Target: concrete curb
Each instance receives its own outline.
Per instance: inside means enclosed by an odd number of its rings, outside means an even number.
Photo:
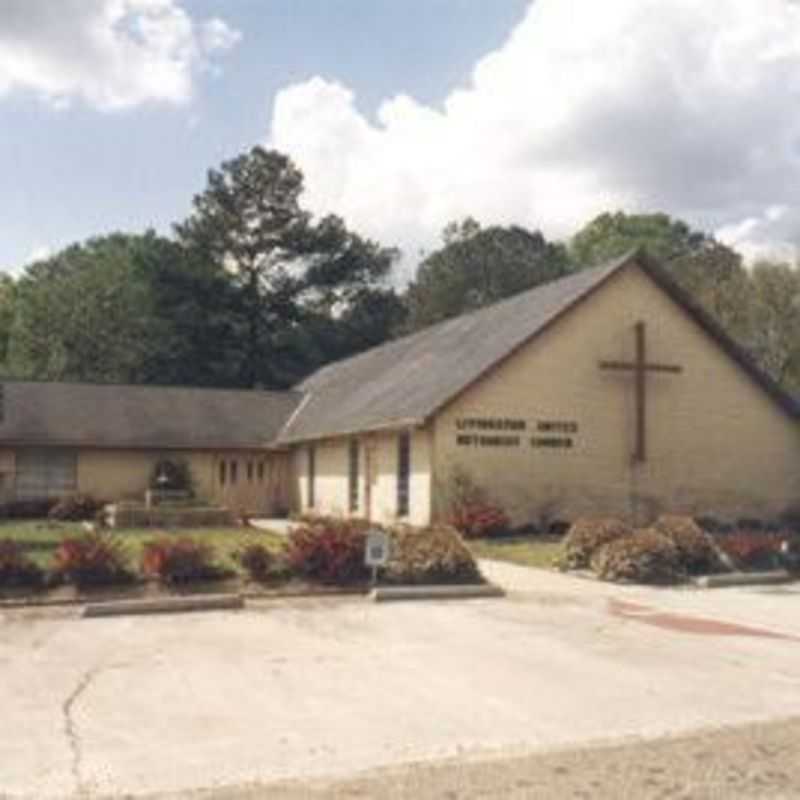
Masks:
[[[136,600],[123,600],[88,604],[84,609],[82,616],[88,618],[108,617],[113,616],[219,610],[240,609],[244,607],[244,599],[242,595],[236,594],[219,594],[213,595]]]
[[[370,592],[369,598],[376,602],[405,600],[443,599],[497,598],[505,596],[505,592],[501,587],[491,584],[460,584],[454,585],[393,586],[377,587]]]
[[[785,570],[774,570],[769,572],[749,573],[736,572],[702,576],[692,579],[692,583],[701,588],[718,588],[744,586],[755,586],[781,584],[793,581],[795,577]]]

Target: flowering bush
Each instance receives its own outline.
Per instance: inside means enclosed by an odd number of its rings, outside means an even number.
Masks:
[[[128,556],[121,541],[108,533],[89,532],[80,535],[64,537],[56,551],[54,561],[54,574],[72,582],[80,587],[128,582],[134,578],[128,566]]]
[[[387,581],[395,583],[475,583],[481,581],[481,576],[472,554],[457,531],[449,526],[435,525],[427,528],[397,527],[391,531],[390,557],[383,576]]]
[[[11,539],[1,539],[0,544],[0,587],[38,587],[42,585],[44,578],[43,570],[27,556],[19,543]]]
[[[604,545],[617,539],[631,536],[633,532],[631,526],[619,519],[610,517],[584,517],[575,521],[567,533],[562,543],[562,551],[557,561],[557,566],[564,569],[580,569],[588,567],[594,552]]]
[[[718,537],[717,541],[722,550],[729,555],[739,568],[746,569],[771,568],[779,565],[780,561],[781,545],[786,536],[761,532],[741,531]]]
[[[479,538],[496,536],[507,532],[510,526],[510,520],[507,514],[498,506],[483,502],[474,502],[464,504],[454,509],[449,520],[450,524],[466,538]]]
[[[624,580],[645,583],[658,583],[671,582],[681,577],[682,573],[678,549],[667,537],[653,529],[645,529],[613,540],[603,545],[594,552],[591,558],[591,567],[601,579],[612,581]]]
[[[264,544],[257,542],[249,542],[240,549],[235,555],[236,560],[246,572],[251,580],[264,583],[272,574],[276,559],[274,554]]]
[[[364,552],[366,540],[366,530],[371,526],[363,520],[341,520],[329,518],[321,518],[294,528],[289,535],[287,551],[287,561],[292,571],[304,577],[328,583],[349,583],[366,579],[368,572],[364,564]]]
[[[147,576],[157,577],[165,583],[180,583],[194,580],[222,578],[226,573],[214,561],[214,550],[209,544],[187,537],[173,537],[163,536],[145,543],[142,552],[142,570]]]
[[[707,533],[703,531],[691,517],[675,515],[663,515],[653,524],[653,529],[665,536],[676,546],[681,565],[689,573],[706,573],[718,571],[722,566],[716,545],[713,538]]]

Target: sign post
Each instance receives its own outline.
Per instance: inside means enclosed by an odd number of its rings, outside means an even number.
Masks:
[[[377,582],[377,576],[379,567],[385,566],[389,559],[390,553],[390,539],[387,533],[379,529],[372,529],[367,532],[365,550],[365,564],[372,569],[371,583],[374,588]]]

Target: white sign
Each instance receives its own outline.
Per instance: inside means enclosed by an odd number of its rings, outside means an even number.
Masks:
[[[367,532],[365,555],[365,562],[367,566],[376,567],[383,566],[388,562],[390,553],[390,540],[388,535],[383,531],[375,529]]]

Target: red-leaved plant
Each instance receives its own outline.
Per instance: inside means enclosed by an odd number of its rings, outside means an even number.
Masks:
[[[453,509],[449,523],[466,538],[479,538],[496,536],[507,532],[510,526],[510,519],[503,509],[490,503],[478,502],[461,504]]]
[[[179,583],[195,580],[223,578],[226,572],[214,562],[214,550],[209,544],[197,541],[189,537],[173,537],[163,536],[145,543],[142,552],[142,570],[146,575],[158,578],[166,583]]]
[[[27,556],[22,547],[17,541],[10,539],[1,539],[0,544],[0,587],[37,587],[42,585],[44,578],[43,570]]]
[[[54,559],[54,575],[75,583],[78,587],[130,582],[133,578],[126,551],[121,541],[109,533],[88,532],[83,534],[65,537],[57,548]]]
[[[774,534],[759,532],[742,531],[720,536],[717,541],[722,550],[726,553],[739,565],[744,568],[750,567],[773,566],[779,557],[782,543],[786,537],[779,534]]]
[[[328,583],[342,584],[355,582],[365,579],[368,573],[364,563],[364,553],[368,524],[361,520],[341,520],[325,518],[295,528],[290,532],[287,550],[287,561],[292,571],[304,577]]]

